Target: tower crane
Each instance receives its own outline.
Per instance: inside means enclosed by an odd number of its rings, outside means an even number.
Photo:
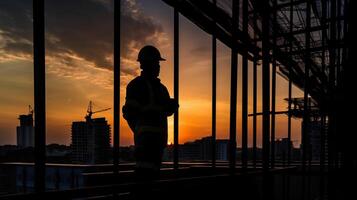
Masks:
[[[87,113],[85,117],[86,120],[91,120],[92,115],[96,113],[103,112],[111,109],[112,108],[107,108],[95,111],[93,111],[93,102],[91,101],[89,101],[89,104],[87,109]]]

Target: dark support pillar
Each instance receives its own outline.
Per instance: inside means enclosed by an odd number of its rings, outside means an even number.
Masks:
[[[214,20],[213,24],[214,26],[212,34],[212,167],[215,167],[216,165],[216,80],[217,62],[217,57],[216,53],[217,49],[216,44],[216,39],[215,28],[216,24]],[[213,2],[216,9],[216,0],[213,0]]]
[[[273,177],[269,172],[270,144],[270,91],[270,43],[269,39],[270,35],[270,8],[269,1],[260,1],[260,8],[262,19],[262,80],[262,96],[263,118],[263,122],[262,126],[263,126],[262,144],[263,178],[263,193],[264,199],[274,199]]]
[[[114,175],[117,176],[119,173],[119,157],[120,135],[120,12],[121,7],[120,2],[122,0],[115,0],[114,3],[114,84],[113,82],[114,88],[114,103],[113,101],[114,106],[113,119],[114,123],[113,134],[113,166],[114,164],[113,171]]]
[[[292,111],[291,107],[292,103],[292,68],[291,63],[288,68],[289,72],[288,99],[288,153],[287,158],[288,162],[288,166],[290,166],[291,162],[291,123]],[[291,33],[293,32],[294,18],[294,12],[293,7],[294,9],[293,0],[290,0],[290,25],[289,29],[290,33],[290,37],[292,37],[293,37]],[[293,42],[292,38],[291,38],[289,43],[290,49],[289,47],[290,54],[293,50]]]
[[[325,118],[324,114],[321,114],[320,119],[321,120],[320,122],[321,130],[320,128],[321,134],[320,139],[321,137],[320,146],[320,175],[321,173],[320,180],[320,196],[321,200],[324,196],[325,192],[325,178],[323,173],[325,172],[325,134],[326,136],[325,129]]]
[[[331,0],[330,5],[330,29],[329,52],[329,98],[330,96],[329,102],[330,106],[329,107],[328,126],[329,124],[328,133],[328,166],[330,170],[333,169],[335,157],[335,138],[335,115],[333,98],[335,87],[335,54],[336,32],[336,25],[335,21],[336,11],[336,0]]]
[[[34,98],[35,126],[35,168],[34,181],[35,191],[38,193],[43,193],[45,190],[45,178],[46,146],[46,110],[45,67],[45,41],[44,0],[33,0],[33,40],[34,72]]]
[[[336,107],[334,98],[335,94],[336,68],[336,57],[335,59],[336,53],[336,0],[331,0],[329,6],[330,4],[330,24],[329,45],[328,43],[329,51],[329,66],[328,73],[329,71],[328,91],[329,101],[328,106],[329,104],[328,117],[328,138],[327,136],[328,144],[328,182],[327,189],[329,198],[333,199],[336,198],[336,194],[335,189],[336,186],[334,173],[335,167],[335,161],[337,160],[337,156],[336,151],[337,151],[336,144]]]
[[[253,61],[253,165],[255,169],[257,165],[257,115],[256,117],[257,111],[257,66],[258,58],[259,54],[254,54]],[[256,31],[258,27],[257,24],[257,11],[255,7],[254,10],[253,16],[254,24],[254,41],[256,41],[257,37]]]
[[[242,168],[245,169],[247,168],[248,158],[248,61],[247,56],[248,52],[246,48],[242,55]],[[243,0],[242,6],[243,16],[242,14],[243,20],[243,33],[246,33],[248,36],[248,0]]]
[[[309,87],[310,65],[310,33],[309,31],[311,23],[311,11],[310,13],[311,7],[311,2],[307,0],[306,7],[306,24],[305,31],[306,29],[305,36],[305,61],[304,59],[305,64],[304,85],[304,106],[303,123],[302,144],[303,148],[302,157],[302,163],[303,171],[305,170],[309,147],[308,133],[310,116],[309,115]]]
[[[257,160],[257,115],[256,117],[257,111],[257,55],[254,55],[253,66],[253,164],[254,168],[256,168]]]
[[[277,28],[276,22],[277,11],[273,11],[273,30],[272,34],[273,40],[273,55],[272,62],[273,60],[272,67],[272,80],[271,109],[271,142],[271,168],[275,168],[275,122],[276,94],[276,66],[277,64],[275,52],[276,44],[276,35],[275,31]],[[277,0],[274,0],[273,4],[275,8],[277,4]]]
[[[337,26],[337,32],[336,37],[337,35],[337,41],[335,42],[340,42],[341,40],[341,11],[342,5],[341,0],[337,0],[337,16],[336,20]],[[336,79],[338,87],[339,87],[340,83],[341,73],[341,48],[336,46],[337,55],[336,70],[336,75],[337,79]]]
[[[177,102],[179,102],[179,13],[177,9],[178,8],[174,8],[174,97]],[[177,170],[179,166],[178,159],[179,136],[179,111],[178,111],[174,113],[174,169]]]
[[[232,46],[231,53],[231,82],[230,105],[230,126],[229,159],[229,166],[231,170],[232,173],[234,173],[236,162],[236,118],[237,112],[236,114],[237,108],[237,81],[238,55],[237,48],[236,46]],[[237,32],[239,25],[239,1],[237,0],[232,2],[233,21],[232,32],[233,37],[232,38],[232,43],[234,44],[237,38]]]
[[[311,148],[309,140],[309,134],[308,132],[310,128],[309,126],[310,122],[310,117],[309,108],[310,110],[309,101],[309,91],[310,61],[310,43],[311,9],[311,2],[307,0],[306,4],[305,29],[305,55],[304,60],[305,64],[304,75],[304,106],[303,104],[304,110],[303,115],[302,148],[303,146],[302,153],[302,170],[303,174],[302,191],[302,199],[310,199],[309,193],[310,189],[309,184],[310,177],[308,174],[308,184],[307,191],[306,193],[306,183],[305,185],[306,178],[306,162],[309,157],[309,152]],[[305,197],[307,194],[307,198]]]
[[[321,174],[324,170],[325,166],[325,146],[326,138],[325,119],[325,110],[322,110],[326,108],[325,107],[319,109],[322,109],[321,118],[321,142],[320,161],[320,166]],[[321,61],[322,59],[321,65],[323,74],[325,75],[326,64],[325,61],[325,49],[326,31],[322,31],[322,41],[321,41],[323,48],[321,54]],[[321,3],[322,10],[321,19],[321,25],[325,25],[326,19],[326,3],[327,2],[323,1]],[[325,101],[327,100],[325,99],[322,100]],[[325,106],[325,102],[324,103],[323,105]]]
[[[269,42],[270,22],[269,17],[270,19],[269,9],[265,9],[270,6],[266,2],[261,4],[265,5],[261,8],[262,12],[262,55],[263,59],[262,68],[262,81],[263,87],[262,85],[263,120],[263,140],[262,144],[263,144],[262,148],[263,154],[263,170],[266,172],[269,168],[270,140],[269,142],[270,130],[270,47]]]

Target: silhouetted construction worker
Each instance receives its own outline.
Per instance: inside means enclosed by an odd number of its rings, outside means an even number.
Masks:
[[[152,180],[158,178],[162,157],[163,151],[167,144],[167,117],[173,114],[178,108],[178,102],[170,98],[167,88],[161,83],[158,77],[160,72],[160,61],[164,61],[158,49],[153,46],[145,46],[139,52],[137,61],[140,62],[141,75],[132,80],[127,86],[125,104],[123,107],[123,115],[134,134],[136,165],[136,175],[139,180]]]

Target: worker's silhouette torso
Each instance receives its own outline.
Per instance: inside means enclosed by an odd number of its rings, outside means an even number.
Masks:
[[[132,100],[134,105],[138,103],[141,108],[150,107],[150,103],[154,107],[165,107],[165,105],[169,105],[170,97],[168,92],[165,86],[161,83],[160,79],[156,78],[146,78],[144,74],[142,74],[134,79],[128,84],[127,89],[127,94],[126,98],[127,102]],[[134,133],[134,141],[136,145],[138,141],[139,132],[141,133],[143,131],[146,133],[151,132],[155,132],[157,136],[161,138],[161,146],[166,148],[167,140],[167,112],[148,108],[148,111],[140,111],[131,115],[126,111],[124,107],[124,116],[128,121],[130,127]],[[146,130],[138,130],[141,129],[149,129],[150,127],[154,129],[161,129],[163,132],[156,131]]]
[[[123,116],[127,121],[134,135],[136,166],[136,172],[137,178],[143,180],[150,180],[158,178],[163,152],[167,144],[167,117],[172,114],[177,110],[178,106],[177,102],[170,98],[167,88],[161,83],[158,77],[160,72],[160,61],[166,60],[162,58],[158,49],[152,46],[145,46],[140,51],[138,57],[142,71],[140,76],[137,77],[128,84],[126,92],[126,101],[123,107]]]

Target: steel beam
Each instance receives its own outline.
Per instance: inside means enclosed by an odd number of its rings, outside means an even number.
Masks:
[[[257,115],[256,117],[257,109],[257,56],[255,53],[253,60],[253,125],[253,165],[255,169],[257,165]],[[253,20],[256,21],[257,17],[257,15],[256,11],[253,15]],[[255,21],[254,26],[255,28],[253,29],[256,29],[257,24]],[[256,38],[256,33],[254,30],[254,38]]]
[[[310,68],[310,34],[309,29],[311,25],[311,3],[308,1],[306,4],[306,18],[305,16],[306,24],[305,43],[305,61],[304,59],[305,65],[304,86],[304,108],[303,121],[302,142],[303,149],[302,156],[302,169],[304,173],[305,171],[307,158],[308,158],[309,143],[308,134],[310,117],[309,114],[309,90],[310,84],[309,86]]]
[[[238,53],[237,49],[234,45],[231,49],[231,80],[230,103],[230,121],[229,154],[229,166],[231,170],[231,174],[235,172],[236,158],[236,150],[237,146],[236,137],[236,126],[237,104],[237,84],[238,62]],[[233,23],[232,30],[232,42],[236,41],[237,37],[237,30],[239,26],[239,0],[237,0],[232,2]]]
[[[179,102],[179,13],[177,8],[174,8],[174,97],[177,102]],[[179,111],[177,110],[174,114],[174,169],[177,170],[179,166],[178,152],[179,144]]]
[[[247,54],[248,54],[247,50],[245,50],[242,55],[242,168],[245,169],[247,168],[248,158],[248,63]],[[247,33],[248,34],[248,0],[243,0],[242,5],[243,29],[243,33]]]
[[[263,87],[262,85],[263,120],[263,140],[262,144],[263,158],[263,169],[266,173],[269,169],[270,147],[269,135],[270,137],[270,59],[270,44],[269,40],[270,24],[270,12],[264,8],[266,7],[264,6],[261,7],[262,17],[262,54],[263,58],[262,69],[262,81]],[[266,1],[264,5],[268,4]]]
[[[215,32],[213,29],[212,36],[212,145],[211,149],[212,153],[212,167],[215,167],[216,165],[216,88],[217,74],[216,76],[217,70],[217,54],[216,56],[217,51],[217,47],[216,42],[217,44]],[[216,6],[216,0],[213,0],[214,5]],[[214,28],[216,25],[215,20],[214,22],[213,20]],[[213,15],[215,14],[214,12]]]
[[[270,141],[271,147],[271,168],[275,168],[275,112],[276,104],[275,106],[276,100],[276,71],[277,63],[275,55],[277,54],[274,47],[273,51],[272,62],[272,78],[271,105],[271,137]],[[276,11],[274,12],[273,13],[273,17],[272,21],[273,29],[272,35],[273,39],[273,46],[276,46],[276,41],[277,17]],[[274,0],[273,3],[276,7],[277,1],[278,0]]]
[[[121,4],[121,0],[115,0],[114,3],[114,74],[114,84],[113,82],[114,88],[114,99],[113,105],[114,103],[113,119],[114,123],[113,134],[113,172],[115,176],[119,176],[119,157],[120,135],[120,37],[120,22]]]
[[[290,166],[291,162],[291,123],[292,111],[291,107],[292,103],[292,67],[293,66],[289,65],[288,70],[289,75],[288,92],[288,153],[287,158],[288,166]],[[289,29],[291,33],[293,31],[294,19],[294,14],[293,10],[294,6],[292,3],[295,0],[290,0],[291,4],[290,7],[290,24]],[[289,52],[292,52],[293,50],[293,42],[294,41],[290,40],[289,45]]]
[[[35,168],[34,181],[35,191],[38,193],[43,193],[45,190],[45,173],[46,169],[45,165],[46,159],[46,90],[45,83],[46,85],[45,76],[45,23],[44,0],[33,0],[33,48],[34,70],[34,98],[35,126]]]

